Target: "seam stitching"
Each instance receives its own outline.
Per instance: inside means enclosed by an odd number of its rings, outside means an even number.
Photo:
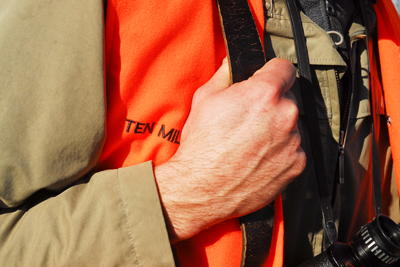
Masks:
[[[310,58],[310,61],[328,62],[344,62],[341,60],[334,60],[322,59],[314,58]],[[278,55],[279,54],[275,55],[280,58],[289,59],[294,60],[298,58],[294,57],[286,56]]]
[[[129,236],[130,240],[131,240],[133,253],[135,257],[137,265],[139,266],[140,264],[137,255],[134,243],[131,229],[128,218],[126,208],[125,203],[123,199],[121,189],[119,177],[119,172],[117,168],[117,175],[118,189],[121,201],[123,208],[124,215],[127,223]]]
[[[289,26],[284,26],[277,23],[271,22],[267,22],[269,26],[270,25],[275,26],[279,28],[289,29],[293,29]],[[320,32],[320,30],[314,29],[302,29],[306,32]]]
[[[329,123],[331,126],[332,122],[332,105],[330,101],[331,98],[329,96],[330,92],[328,90],[328,80],[326,76],[326,71],[324,70],[322,71],[321,72],[321,77],[323,81],[323,86],[325,94],[325,98],[324,100],[327,110],[327,115],[329,119]],[[329,108],[328,106],[329,104]]]

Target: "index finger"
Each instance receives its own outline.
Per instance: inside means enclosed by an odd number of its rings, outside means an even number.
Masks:
[[[257,82],[257,81],[267,83],[273,88],[278,88],[281,90],[280,93],[281,95],[287,92],[292,86],[296,78],[296,69],[293,64],[289,61],[284,59],[274,58],[265,64],[262,68],[255,72],[251,79]]]

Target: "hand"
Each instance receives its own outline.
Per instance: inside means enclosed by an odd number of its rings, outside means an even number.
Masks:
[[[182,131],[181,144],[175,155],[166,163],[156,167],[155,174],[170,233],[171,242],[189,238],[204,228],[228,219],[245,215],[257,210],[273,201],[285,188],[289,183],[303,171],[306,161],[305,154],[300,147],[301,139],[297,128],[298,110],[294,102],[285,96],[295,81],[295,68],[289,61],[281,59],[273,59],[246,81],[229,86],[229,68],[227,63],[223,64],[210,81],[197,90],[193,98],[191,112]]]

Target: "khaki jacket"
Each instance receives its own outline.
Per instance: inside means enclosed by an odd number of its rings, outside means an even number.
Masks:
[[[90,174],[98,161],[105,137],[104,124],[105,118],[103,42],[103,5],[101,0],[93,1],[72,0],[68,1],[32,0],[0,0],[0,215],[0,266],[42,267],[51,266],[174,266],[171,250],[152,170],[152,163],[147,163],[127,168]]]
[[[104,122],[105,117],[103,35],[103,1],[86,1],[78,0],[62,1],[0,0],[0,257],[0,266],[175,266],[153,175],[151,163],[91,174],[96,165],[105,139]],[[355,19],[350,32],[354,35],[353,42],[359,42],[356,51],[358,59],[356,88],[354,92],[348,133],[346,139],[346,183],[337,190],[336,213],[340,240],[346,240],[371,218],[370,135],[370,113],[368,99],[369,86],[366,77],[367,62],[365,48],[360,34],[364,30],[360,21]],[[297,82],[292,90],[296,97],[300,111],[299,128],[303,138],[302,145],[309,157],[305,172],[289,186],[284,196],[285,236],[285,266],[294,266],[321,251],[322,221],[304,114],[304,104]],[[334,174],[337,166],[340,123],[337,77],[343,75],[346,65],[334,48],[331,38],[307,17],[302,16],[312,67],[316,71],[315,82],[319,91],[317,101],[328,182],[332,190],[336,182]],[[266,1],[267,12],[265,46],[268,59],[276,56],[296,62],[289,19],[282,0]],[[380,146],[385,195],[384,202],[385,212],[398,221],[399,202],[392,179],[393,175],[389,145],[383,122]],[[380,106],[376,111],[384,115],[384,106]]]

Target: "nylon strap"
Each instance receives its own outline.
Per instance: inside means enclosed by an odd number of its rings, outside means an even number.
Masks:
[[[217,0],[227,53],[230,68],[231,80],[231,84],[243,81],[250,77],[265,64],[265,55],[257,29],[250,9],[247,0]],[[272,240],[274,217],[274,201],[271,204],[255,212],[240,218],[243,237],[242,256],[241,266],[252,267],[256,267],[263,266],[268,256]]]
[[[316,109],[316,105],[313,85],[305,36],[299,11],[295,0],[284,0],[289,13],[294,40],[301,86],[302,95],[304,103],[308,131],[311,147],[315,170],[317,178],[323,219],[324,236],[326,236],[328,243],[325,245],[332,245],[337,239],[337,233],[332,210],[325,169],[324,158],[321,141],[319,125]]]

